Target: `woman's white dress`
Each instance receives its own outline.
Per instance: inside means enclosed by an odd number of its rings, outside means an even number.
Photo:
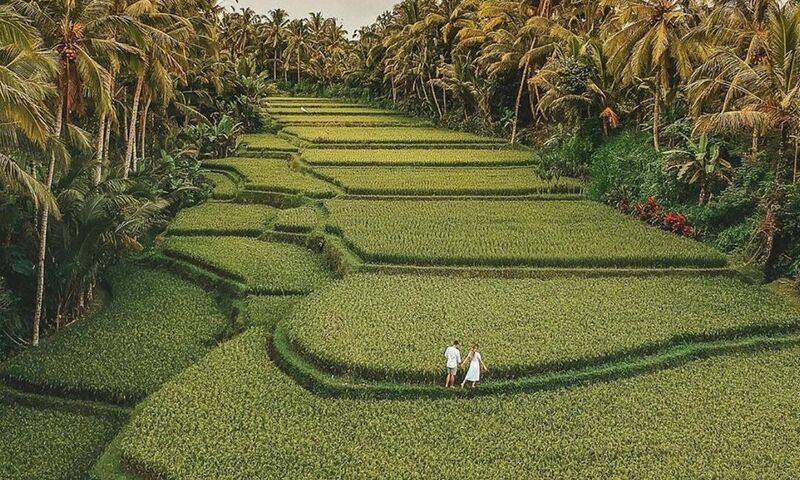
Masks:
[[[480,352],[475,352],[471,360],[469,368],[465,380],[471,382],[476,382],[480,381],[481,366],[480,362],[481,360],[481,356]]]

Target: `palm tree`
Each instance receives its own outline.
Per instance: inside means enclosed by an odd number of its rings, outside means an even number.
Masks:
[[[109,3],[104,0],[43,1],[15,0],[12,5],[18,13],[28,18],[37,29],[43,41],[42,47],[57,56],[58,63],[56,83],[57,99],[54,110],[52,136],[62,137],[65,124],[68,128],[71,115],[84,113],[86,109],[85,100],[93,100],[94,110],[101,112],[110,109],[111,96],[107,86],[108,71],[97,61],[98,56],[107,57],[109,51],[125,49],[123,45],[109,39],[107,33],[114,22],[119,19],[109,16]],[[43,311],[48,226],[50,214],[49,204],[45,204],[41,210],[39,222],[39,248],[37,266],[37,280],[32,340],[33,347],[39,344],[39,328]],[[55,175],[57,155],[53,150],[47,170],[44,183],[47,190],[51,192]]]
[[[653,77],[653,143],[656,150],[660,150],[660,127],[664,97],[675,86],[671,72],[676,72],[681,79],[688,79],[692,72],[690,45],[684,40],[691,27],[690,16],[686,9],[686,0],[634,0],[624,1],[608,0],[603,3],[617,7],[614,22],[618,30],[607,39],[605,50],[611,52],[610,61],[612,68],[621,73],[623,80],[628,83],[641,82],[643,78]]]
[[[718,47],[704,64],[697,70],[689,87],[690,95],[696,98],[705,96],[716,88],[725,89],[726,95],[719,112],[703,114],[698,120],[697,127],[700,132],[717,131],[722,132],[746,129],[763,135],[771,131],[781,133],[781,148],[776,160],[776,171],[780,174],[788,138],[796,139],[800,133],[800,34],[800,7],[788,4],[769,14],[766,37],[760,40],[758,49],[741,57],[733,47]],[[795,156],[795,172],[797,169],[797,156]]]
[[[278,76],[278,67],[280,60],[280,51],[286,32],[286,28],[289,22],[288,13],[284,10],[279,8],[269,11],[267,18],[266,25],[268,40],[271,45],[273,53],[273,80],[277,80]]]
[[[309,30],[308,25],[305,19],[297,19],[290,22],[287,29],[287,47],[286,51],[287,57],[293,58],[296,64],[297,74],[297,83],[300,84],[303,65],[303,58],[307,57],[309,50],[308,40],[309,34]]]

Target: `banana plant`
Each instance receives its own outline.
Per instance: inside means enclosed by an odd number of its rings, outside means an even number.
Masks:
[[[704,205],[711,197],[712,189],[717,185],[727,185],[731,183],[733,167],[729,161],[722,157],[720,142],[709,139],[708,134],[702,134],[697,141],[684,135],[686,148],[671,150],[663,153],[668,159],[665,170],[671,172],[676,172],[678,180],[691,185],[699,186],[699,204]]]

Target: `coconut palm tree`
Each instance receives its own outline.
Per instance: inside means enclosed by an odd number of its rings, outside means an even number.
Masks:
[[[652,113],[653,117],[653,144],[657,151],[661,149],[660,128],[664,98],[674,87],[676,83],[672,71],[681,79],[688,79],[692,74],[691,47],[685,38],[692,26],[692,20],[687,8],[688,1],[680,0],[632,0],[624,1],[608,0],[603,3],[615,7],[616,12],[612,25],[618,30],[609,36],[606,42],[605,50],[610,52],[610,66],[620,73],[623,80],[629,84],[644,83],[643,79],[653,77]]]
[[[115,50],[122,51],[127,48],[122,43],[109,39],[108,34],[112,24],[120,19],[109,14],[109,2],[102,0],[50,0],[46,1],[14,0],[11,4],[19,14],[25,16],[38,31],[42,40],[42,48],[50,51],[58,60],[56,83],[57,99],[54,106],[52,136],[61,137],[73,116],[84,114],[87,110],[87,101],[91,101],[95,111],[100,112],[110,109],[111,95],[108,89],[108,72],[97,59],[101,57],[108,57],[110,52]],[[50,208],[46,203],[41,210],[39,222],[39,249],[37,265],[37,282],[33,323],[32,345],[37,346],[39,342],[39,328],[42,317],[45,279],[45,265]],[[56,170],[57,155],[52,151],[44,182],[47,191],[52,191]]]
[[[759,41],[760,48],[741,57],[735,47],[719,46],[704,64],[697,70],[689,87],[690,94],[695,97],[705,96],[714,88],[722,88],[726,93],[725,100],[720,107],[720,111],[701,115],[697,123],[697,129],[701,132],[715,131],[727,132],[745,129],[763,135],[769,132],[778,132],[781,138],[780,152],[776,159],[776,171],[780,173],[788,140],[793,138],[797,147],[797,138],[800,133],[800,7],[788,4],[769,13],[766,37]],[[795,170],[797,170],[797,155],[795,155]]]
[[[280,62],[281,51],[286,33],[286,28],[289,22],[288,13],[284,10],[279,8],[269,11],[265,24],[268,42],[271,46],[273,53],[273,80],[277,80],[278,76],[278,66]]]
[[[309,28],[306,19],[295,19],[288,24],[287,33],[287,43],[286,54],[287,58],[291,58],[295,63],[297,74],[297,83],[300,85],[302,78],[303,59],[307,57],[309,53]]]

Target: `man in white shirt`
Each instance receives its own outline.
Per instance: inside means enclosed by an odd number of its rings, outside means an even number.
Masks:
[[[445,352],[446,366],[447,369],[446,388],[452,388],[455,384],[458,367],[461,362],[461,354],[459,348],[459,341],[455,340],[452,345],[447,348]]]

